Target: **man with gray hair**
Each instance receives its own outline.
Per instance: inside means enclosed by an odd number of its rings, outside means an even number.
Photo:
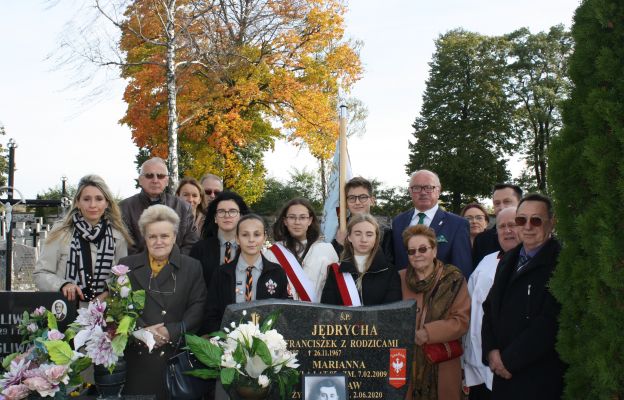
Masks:
[[[402,239],[403,231],[409,226],[423,224],[434,230],[437,240],[437,258],[445,264],[452,264],[461,270],[467,280],[472,270],[472,264],[469,225],[465,219],[444,210],[437,204],[441,190],[440,178],[433,172],[425,169],[414,172],[411,176],[408,190],[411,196],[414,208],[400,214],[392,220],[393,241],[395,256],[395,263],[398,269],[404,269],[408,264],[407,252]]]
[[[121,201],[119,205],[121,209],[122,215],[129,232],[135,242],[134,246],[129,246],[128,255],[139,253],[145,249],[145,242],[140,232],[138,221],[143,211],[152,205],[163,204],[173,209],[180,218],[180,224],[177,236],[176,243],[182,252],[188,255],[193,244],[200,239],[194,225],[192,211],[189,204],[175,196],[165,193],[169,178],[167,166],[164,160],[158,157],[153,157],[144,162],[140,167],[139,184],[142,190],[138,193]]]

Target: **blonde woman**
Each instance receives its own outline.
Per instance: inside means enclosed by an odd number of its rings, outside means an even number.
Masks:
[[[80,180],[71,209],[63,220],[55,226],[43,246],[34,271],[34,282],[40,291],[61,291],[69,301],[90,301],[106,292],[106,282],[111,274],[111,268],[118,263],[121,258],[127,255],[127,245],[133,243],[123,224],[120,211],[108,187],[102,178],[96,175],[87,175]]]
[[[380,230],[377,220],[369,214],[356,214],[351,217],[347,227],[347,235],[345,241],[340,264],[334,264],[330,267],[322,294],[321,303],[356,306],[361,305],[365,306],[383,304],[401,300],[402,296],[400,278],[396,268],[386,261],[383,251],[380,251]]]

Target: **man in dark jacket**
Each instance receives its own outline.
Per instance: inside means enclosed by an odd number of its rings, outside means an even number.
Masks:
[[[482,342],[483,362],[488,365],[494,374],[492,398],[509,400],[518,399],[560,399],[563,386],[564,366],[555,349],[560,305],[550,292],[548,284],[556,265],[560,249],[558,241],[552,237],[554,218],[550,199],[540,194],[531,194],[522,199],[516,213],[516,223],[521,244],[506,254],[499,264],[492,288],[483,306]]]
[[[494,226],[477,235],[474,240],[473,249],[472,268],[474,270],[485,256],[501,249],[498,239],[496,224]],[[492,201],[496,218],[502,209],[517,206],[522,197],[522,189],[516,185],[505,183],[501,183],[494,186]]]
[[[119,204],[122,213],[123,219],[134,242],[134,246],[128,246],[128,255],[139,253],[145,249],[145,243],[138,226],[138,221],[143,211],[152,205],[163,204],[173,209],[178,214],[180,221],[176,242],[183,254],[188,255],[193,244],[199,240],[199,236],[195,227],[191,208],[186,202],[165,192],[169,179],[166,163],[162,158],[154,157],[144,162],[140,167],[139,184],[142,189],[140,193],[123,200]]]

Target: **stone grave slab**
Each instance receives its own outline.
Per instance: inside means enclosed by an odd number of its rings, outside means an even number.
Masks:
[[[333,306],[286,300],[264,300],[251,303],[233,304],[227,307],[221,325],[226,326],[233,322],[261,319],[276,309],[281,312],[275,327],[284,337],[290,350],[296,350],[301,365],[300,370],[303,374],[327,374],[344,373],[347,377],[349,399],[404,399],[408,384],[414,343],[416,305],[415,301],[405,301],[370,307],[351,307]],[[293,399],[302,398],[300,386],[293,395]],[[243,316],[242,311],[247,310],[247,316]]]

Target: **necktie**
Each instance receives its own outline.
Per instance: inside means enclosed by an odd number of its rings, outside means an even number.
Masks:
[[[424,224],[424,222],[426,215],[426,214],[421,212],[417,214],[419,218],[418,223],[419,224]]]
[[[532,258],[527,255],[520,255],[519,258],[517,267],[516,271],[517,273],[520,272],[530,261],[531,259]]]
[[[223,263],[225,264],[230,262],[231,260],[231,244],[228,240],[225,244],[226,248],[225,247],[224,259]]]
[[[253,280],[252,271],[254,267],[252,266],[248,266],[246,272],[246,278],[245,297],[245,301],[248,302],[252,301],[252,290]]]

